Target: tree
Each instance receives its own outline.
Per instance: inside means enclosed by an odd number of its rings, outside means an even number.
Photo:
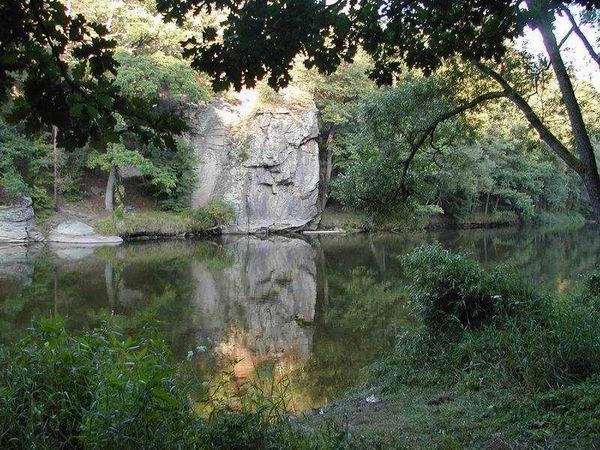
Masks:
[[[186,14],[215,9],[227,12],[227,20],[221,23],[222,33],[214,27],[206,27],[202,42],[190,37],[184,44],[184,54],[192,58],[192,67],[210,74],[216,89],[251,87],[259,80],[266,77],[271,86],[277,88],[287,85],[291,80],[290,72],[295,56],[302,55],[307,68],[316,67],[323,73],[331,73],[344,61],[352,61],[360,45],[373,58],[374,66],[369,75],[380,84],[391,84],[404,67],[420,69],[430,75],[448,59],[457,56],[471,63],[483,74],[495,82],[498,87],[464,102],[464,109],[457,108],[456,112],[461,113],[484,102],[505,97],[520,109],[530,126],[534,128],[543,142],[580,176],[585,185],[596,216],[600,217],[600,181],[588,124],[584,120],[571,76],[561,54],[561,47],[553,30],[557,14],[568,13],[570,7],[577,6],[588,15],[600,8],[600,0],[464,0],[457,1],[429,0],[340,0],[332,2],[312,0],[248,1],[218,0],[157,0],[158,10],[164,13],[167,20],[185,21]],[[570,126],[570,140],[562,142],[528,102],[526,96],[494,65],[503,67],[512,44],[523,34],[527,26],[540,31],[564,103]],[[585,38],[575,23],[572,28],[581,39]],[[592,58],[596,54],[591,45],[585,45]]]
[[[129,0],[80,0],[72,5],[72,11],[81,14],[90,22],[105,24],[108,37],[118,42],[114,50],[114,57],[119,66],[113,82],[120,94],[128,98],[140,98],[157,110],[172,113],[176,116],[183,115],[187,105],[208,102],[212,94],[208,83],[181,58],[180,41],[197,30],[198,26],[211,18],[203,17],[193,21],[185,28],[163,23],[149,1]],[[144,177],[144,186],[164,205],[167,200],[171,206],[180,206],[185,183],[190,190],[191,181],[188,175],[191,170],[191,150],[184,145],[183,139],[177,139],[176,147],[168,147],[160,143],[142,141],[127,129],[127,121],[120,120],[116,127],[121,131],[119,141],[93,147],[88,152],[88,167],[99,168],[108,174],[105,193],[105,209],[113,212],[115,196],[124,190],[121,184],[121,167],[133,167]]]
[[[115,41],[107,37],[107,27],[101,23],[88,22],[82,14],[71,15],[61,0],[7,0],[0,3],[0,102],[10,102],[12,106],[9,118],[15,122],[23,122],[30,133],[49,131],[53,125],[58,128],[58,146],[70,149],[96,143],[118,142],[124,132],[135,134],[141,140],[171,147],[175,146],[174,136],[186,128],[182,119],[139,97],[130,97],[122,93],[114,79],[119,65],[114,56]],[[118,128],[119,121],[126,125]]]
[[[293,72],[294,84],[311,94],[320,113],[320,186],[320,207],[324,210],[330,195],[330,183],[333,171],[334,161],[334,151],[337,147],[336,143],[347,131],[355,129],[358,106],[363,97],[376,89],[376,85],[367,76],[367,72],[371,65],[370,59],[363,54],[359,53],[352,63],[342,63],[335,73],[326,76],[319,74],[317,70],[307,70],[300,64],[296,64]]]

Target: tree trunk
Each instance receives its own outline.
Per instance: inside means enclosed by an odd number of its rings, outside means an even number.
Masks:
[[[105,207],[106,211],[113,212],[114,208],[114,197],[115,189],[117,181],[118,173],[118,168],[114,164],[111,168],[107,182],[105,194]]]
[[[597,171],[595,173],[591,172],[583,176],[584,183],[589,196],[590,202],[597,220],[600,219],[600,178]]]
[[[332,157],[333,147],[332,149],[333,136],[334,134],[332,129],[328,134],[326,141],[325,148],[325,153],[324,158],[321,158],[321,206],[321,212],[325,209],[326,204],[328,200],[329,192],[329,186],[331,177],[332,167]]]
[[[552,66],[558,82],[564,104],[567,111],[577,151],[580,159],[585,167],[581,176],[587,189],[592,207],[597,218],[600,218],[600,180],[593,147],[571,80],[560,53],[560,49],[553,31],[554,16],[544,8],[546,3],[538,0],[527,0],[529,9],[536,14],[535,24],[541,35]]]
[[[57,138],[58,128],[54,125],[52,126],[53,144],[53,160],[54,164],[53,185],[53,196],[54,208],[57,212],[59,208],[58,199],[58,159]]]

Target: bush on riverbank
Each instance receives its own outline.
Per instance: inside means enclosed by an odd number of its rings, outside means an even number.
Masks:
[[[498,433],[512,445],[583,445],[597,440],[600,436],[600,333],[600,313],[592,306],[596,283],[590,280],[581,301],[555,298],[525,283],[518,274],[496,270],[486,272],[466,255],[449,253],[438,245],[419,247],[403,259],[414,302],[422,320],[422,327],[401,336],[394,352],[373,366],[371,374],[384,391],[395,397],[430,398],[424,411],[414,414],[431,414],[432,424],[463,446],[484,445],[493,433]],[[469,415],[456,418],[457,409],[470,409]],[[420,416],[410,419],[421,423],[425,419]]]
[[[137,212],[121,214],[113,214],[96,222],[95,227],[100,233],[107,235],[117,235],[125,238],[130,237],[154,237],[188,235],[200,235],[215,232],[218,228],[235,220],[235,211],[231,205],[222,201],[213,201],[202,207],[179,212],[151,211]]]

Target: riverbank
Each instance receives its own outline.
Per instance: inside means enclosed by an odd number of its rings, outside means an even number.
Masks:
[[[497,212],[489,214],[474,213],[458,221],[453,221],[442,215],[434,216],[421,223],[399,223],[390,221],[375,225],[365,224],[364,219],[359,212],[345,210],[334,206],[326,209],[322,214],[320,225],[321,230],[340,230],[348,232],[382,231],[391,232],[423,230],[449,230],[508,227],[519,226],[521,222],[516,214],[511,212]]]
[[[596,325],[600,317],[600,275],[594,274],[585,281],[582,288],[562,298],[527,283],[516,273],[484,270],[467,257],[449,253],[438,246],[422,246],[402,259],[408,278],[406,294],[421,325],[403,330],[391,352],[381,355],[368,369],[369,379],[363,388],[351,396],[322,409],[311,418],[311,422],[330,420],[358,435],[374,436],[380,441],[406,448],[592,448],[600,437],[598,418],[600,399],[600,335]]]
[[[126,240],[135,240],[209,237],[221,234],[235,219],[235,210],[225,202],[213,201],[203,207],[193,209],[185,208],[178,211],[163,211],[158,209],[144,196],[131,194],[129,198],[132,206],[117,209],[113,214],[104,211],[100,195],[88,195],[87,199],[74,202],[61,201],[59,210],[47,211],[36,215],[37,228],[46,236],[61,223],[70,222],[83,222],[93,227],[99,234],[107,236],[118,236]],[[257,234],[291,234],[306,231],[306,234],[338,234],[372,232],[389,232],[432,231],[515,227],[523,225],[516,214],[509,212],[496,212],[489,214],[475,212],[458,221],[453,221],[442,215],[435,216],[419,224],[388,222],[376,225],[366,224],[360,213],[332,206],[325,209],[316,228],[314,224],[306,227],[262,231]],[[579,214],[557,214],[541,212],[530,224],[536,226],[582,226],[586,221]]]

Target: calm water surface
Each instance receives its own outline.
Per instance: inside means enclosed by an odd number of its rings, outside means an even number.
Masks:
[[[468,250],[486,265],[510,264],[543,288],[560,293],[568,292],[584,274],[597,267],[600,260],[600,227],[590,226],[574,231],[517,230],[513,229],[459,231],[400,235],[381,234],[308,238],[227,236],[213,241],[171,241],[130,243],[114,248],[32,247],[0,246],[0,341],[16,340],[36,316],[58,314],[66,318],[69,328],[84,329],[94,325],[102,313],[108,312],[119,318],[133,318],[154,312],[176,357],[191,360],[201,376],[216,380],[225,372],[238,384],[253,379],[284,380],[291,409],[300,410],[324,404],[338,397],[361,380],[361,369],[392,344],[401,328],[411,326],[412,320],[402,292],[398,257],[421,243],[438,241],[448,248]]]

